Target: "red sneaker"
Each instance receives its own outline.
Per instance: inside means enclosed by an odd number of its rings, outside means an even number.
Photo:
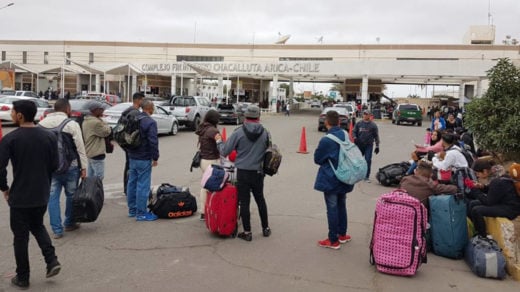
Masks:
[[[333,243],[332,244],[328,238],[327,239],[320,241],[318,241],[318,245],[321,247],[329,248],[337,250],[338,249],[341,247],[339,241],[337,241]]]
[[[343,244],[344,243],[349,242],[351,240],[351,236],[347,234],[345,235],[339,235],[338,238],[339,242]]]

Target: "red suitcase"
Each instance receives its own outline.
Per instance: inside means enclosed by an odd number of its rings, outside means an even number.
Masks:
[[[213,233],[223,236],[236,236],[237,228],[237,219],[238,199],[237,190],[235,186],[227,182],[222,190],[215,192],[208,192],[205,208],[205,219],[207,228]]]

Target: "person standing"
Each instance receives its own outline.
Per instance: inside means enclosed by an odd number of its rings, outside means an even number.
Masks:
[[[127,150],[129,161],[128,183],[127,188],[127,202],[129,211],[128,214],[129,217],[136,217],[136,221],[155,221],[158,217],[154,214],[147,211],[147,203],[150,190],[152,167],[158,166],[159,152],[158,143],[157,124],[155,120],[150,117],[154,111],[154,105],[152,101],[148,100],[144,100],[141,105],[143,112],[138,115],[140,130],[140,138],[141,142],[138,147]]]
[[[104,177],[106,150],[105,138],[111,135],[112,129],[100,118],[103,116],[104,108],[100,102],[96,101],[92,101],[89,106],[89,108],[91,115],[86,116],[82,125],[86,154],[88,158],[88,177],[98,176],[102,181]]]
[[[201,159],[200,168],[203,174],[205,172],[206,168],[213,164],[220,164],[220,154],[215,141],[215,135],[219,134],[219,130],[217,128],[218,122],[219,124],[220,115],[217,111],[213,110],[209,110],[206,114],[202,123],[198,129],[195,133],[198,137],[198,142],[200,151],[200,155]],[[201,187],[200,196],[200,204],[203,211],[207,197],[207,190]],[[200,215],[200,220],[204,220],[206,215],[202,211]]]
[[[346,184],[338,180],[330,164],[337,168],[340,148],[339,144],[330,138],[322,137],[314,153],[314,163],[320,166],[317,175],[314,186],[315,190],[323,192],[327,211],[328,230],[328,237],[318,242],[318,246],[333,249],[340,249],[340,243],[345,243],[351,240],[351,236],[347,234],[348,222],[346,204],[346,194],[353,190],[353,185]],[[336,111],[332,110],[326,113],[325,122],[325,126],[327,129],[327,134],[331,134],[343,141],[349,138],[339,126],[339,115]]]
[[[125,118],[128,114],[132,113],[133,114],[139,114],[139,109],[144,98],[144,94],[139,92],[135,92],[137,93],[134,93],[132,99],[133,103],[132,104],[129,108],[122,112],[121,118],[119,119]],[[124,194],[127,195],[128,176],[129,166],[129,159],[127,150],[123,148],[125,152],[125,165],[123,178],[124,184]]]
[[[227,156],[234,150],[236,150],[235,166],[237,170],[237,187],[240,210],[240,218],[241,216],[244,231],[236,235],[240,238],[246,241],[252,241],[252,236],[250,220],[250,193],[252,192],[258,207],[264,237],[270,236],[271,232],[268,222],[268,216],[267,205],[264,196],[264,179],[263,166],[264,156],[267,149],[271,142],[270,135],[260,122],[260,108],[256,105],[249,105],[244,114],[246,119],[243,125],[235,130],[225,143],[223,142],[220,133],[215,136],[217,146],[222,156]]]
[[[371,169],[372,151],[373,149],[376,156],[379,152],[379,146],[380,142],[377,125],[371,120],[371,114],[368,110],[364,110],[362,120],[356,123],[354,127],[353,134],[354,141],[360,150],[365,159],[367,163],[367,173],[364,181],[370,183],[370,178],[369,180]],[[375,141],[375,150],[373,147]]]
[[[285,114],[286,116],[290,116],[290,106],[289,102],[287,102],[286,107],[286,113]]]
[[[441,113],[438,109],[434,114],[434,117],[433,117],[430,129],[433,131],[436,130],[442,130],[440,131],[446,130],[446,123],[444,118],[442,116],[441,118]]]
[[[34,125],[34,117],[37,111],[35,103],[27,100],[14,101],[11,113],[11,119],[20,127],[4,136],[0,144],[0,188],[10,208],[10,225],[14,238],[13,243],[16,262],[16,275],[10,280],[13,285],[26,290],[29,286],[30,270],[28,252],[29,232],[33,234],[43,254],[47,268],[46,278],[56,276],[62,270],[48,233],[43,223],[44,216],[49,198],[52,174],[58,167],[57,139],[55,134]],[[13,180],[10,187],[7,180],[7,167],[10,160],[13,172]]]
[[[63,127],[63,132],[71,135],[77,152],[77,158],[73,160],[68,170],[62,174],[53,174],[52,179],[48,209],[54,239],[58,239],[63,237],[63,231],[73,231],[79,228],[79,224],[74,221],[72,211],[72,197],[78,186],[79,178],[86,178],[86,168],[88,164],[88,160],[85,151],[85,147],[80,126],[75,120],[71,120]],[[49,114],[46,118],[39,122],[39,126],[49,129],[57,127],[70,116],[71,108],[68,100],[62,98],[57,100],[54,106],[55,112]],[[65,219],[62,225],[60,202],[60,195],[63,187],[66,197],[65,212]]]

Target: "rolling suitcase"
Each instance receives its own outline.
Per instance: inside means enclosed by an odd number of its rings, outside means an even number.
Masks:
[[[72,202],[72,212],[75,222],[94,222],[98,218],[104,203],[104,193],[102,181],[97,177],[87,177],[83,179],[73,195]]]
[[[405,276],[410,276],[414,275],[421,264],[426,262],[426,245],[427,211],[423,204],[417,199],[408,195],[405,191],[399,190],[394,191],[383,195],[377,200],[373,229],[372,237],[370,245],[370,263],[376,266],[377,270],[384,273]]]
[[[210,232],[223,236],[236,236],[237,230],[237,222],[238,196],[236,187],[227,182],[222,190],[214,192],[208,192],[205,208],[205,217],[206,225]]]
[[[466,213],[466,206],[463,200],[458,198],[454,195],[429,196],[430,216],[430,229],[433,252],[437,255],[455,259],[459,259],[463,257],[468,239],[468,235]]]

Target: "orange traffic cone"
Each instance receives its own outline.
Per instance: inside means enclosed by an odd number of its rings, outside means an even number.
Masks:
[[[349,129],[349,138],[352,143],[354,142],[353,133],[353,122],[354,121],[350,120]]]
[[[222,131],[221,137],[222,135],[222,140],[224,143],[227,139],[226,128],[224,127]]]
[[[297,152],[297,153],[308,154],[307,148],[306,137],[306,132],[305,127],[302,127],[301,137],[300,142],[300,146],[298,151]]]
[[[2,128],[2,124],[0,119],[0,142],[2,139],[3,135]]]

